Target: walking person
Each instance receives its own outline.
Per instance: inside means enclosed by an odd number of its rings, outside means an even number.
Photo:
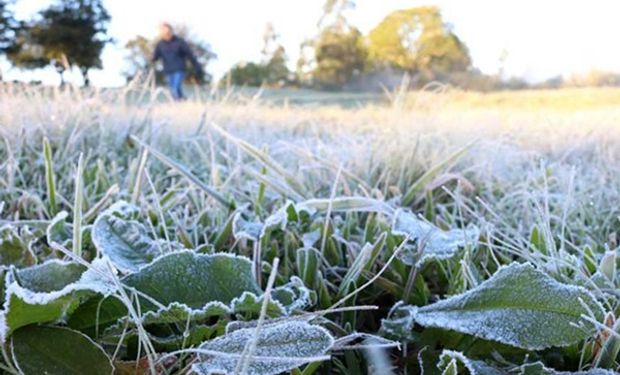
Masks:
[[[186,70],[186,61],[189,59],[198,77],[202,74],[202,68],[196,58],[190,47],[184,39],[174,34],[172,26],[167,23],[162,23],[159,30],[160,40],[156,45],[152,59],[153,63],[161,59],[163,63],[163,70],[167,80],[171,93],[175,100],[184,100],[183,87],[183,82],[185,78]]]

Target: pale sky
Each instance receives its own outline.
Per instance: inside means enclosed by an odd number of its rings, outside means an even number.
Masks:
[[[475,66],[487,73],[497,73],[503,51],[508,52],[504,67],[505,75],[523,77],[533,82],[556,76],[590,71],[594,69],[620,71],[620,1],[612,0],[417,0],[357,0],[357,7],[348,14],[349,21],[366,33],[386,15],[394,10],[422,5],[438,5],[442,10],[445,20],[453,25],[455,31],[468,46]],[[124,67],[124,43],[136,35],[154,36],[160,21],[186,24],[199,36],[211,44],[219,59],[207,68],[217,79],[236,62],[257,60],[260,56],[262,34],[268,22],[272,22],[288,54],[292,67],[297,59],[300,42],[314,35],[324,0],[176,0],[172,1],[150,0],[103,0],[112,17],[108,32],[117,42],[106,47],[103,56],[104,69],[90,72],[93,85],[102,86],[117,86],[125,83],[121,73]],[[50,84],[57,84],[57,74],[49,69],[32,72],[24,72],[11,68],[4,60],[0,65],[6,79],[38,79]],[[30,15],[49,4],[50,0],[18,0],[18,16]],[[80,82],[78,72],[68,80]]]

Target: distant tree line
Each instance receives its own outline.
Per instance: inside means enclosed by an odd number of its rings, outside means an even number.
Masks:
[[[557,77],[536,85],[530,85],[522,79],[503,79],[501,71],[494,75],[484,74],[473,67],[468,48],[443,19],[439,7],[429,6],[398,10],[389,14],[365,35],[354,25],[349,22],[348,15],[355,6],[354,0],[325,0],[322,14],[317,23],[317,33],[300,44],[299,58],[294,69],[290,69],[287,52],[280,42],[280,36],[271,24],[267,24],[263,37],[263,46],[260,60],[239,62],[230,68],[222,81],[235,85],[280,87],[287,86],[308,87],[331,90],[348,89],[377,89],[383,85],[397,85],[405,74],[411,78],[412,85],[420,87],[431,81],[438,81],[464,88],[486,91],[501,89],[517,89],[533,87],[598,86],[620,86],[620,75],[608,72],[597,72],[565,78]],[[16,0],[0,0],[0,55],[4,55],[12,65],[21,69],[34,69],[52,67],[58,72],[61,84],[68,69],[76,69],[81,73],[85,85],[90,85],[89,70],[102,67],[101,55],[105,45],[114,41],[107,34],[110,17],[101,0],[55,0],[28,20],[16,20],[13,10]],[[151,68],[151,57],[156,40],[138,35],[126,43],[127,54],[124,75],[128,81],[145,75]],[[202,84],[210,83],[212,79],[206,68],[217,56],[210,44],[195,35],[184,25],[175,25],[175,32],[187,41],[204,69],[201,75],[189,74],[186,81]],[[163,82],[163,74],[155,73],[156,82]]]
[[[395,11],[387,16],[367,35],[363,35],[360,30],[349,22],[346,16],[347,12],[355,7],[353,0],[326,0],[318,25],[318,34],[301,43],[296,72],[288,71],[284,48],[271,49],[278,54],[263,53],[263,60],[259,62],[242,62],[234,66],[228,74],[233,84],[251,86],[264,85],[289,85],[306,86],[332,90],[363,85],[377,86],[386,78],[399,79],[406,73],[414,77],[416,82],[421,84],[453,74],[471,71],[471,60],[467,47],[444,21],[438,7],[419,7]],[[277,45],[277,34],[268,28],[266,44]]]

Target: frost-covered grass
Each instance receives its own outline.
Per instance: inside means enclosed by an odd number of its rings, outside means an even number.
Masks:
[[[393,97],[391,103],[348,107],[273,105],[270,100],[233,93],[185,103],[167,103],[164,93],[145,88],[91,92],[3,86],[0,90],[0,202],[0,261],[4,278],[0,331],[4,344],[3,371],[33,373],[49,369],[57,349],[53,339],[39,341],[39,335],[56,335],[89,348],[80,359],[67,359],[57,367],[79,369],[97,362],[100,373],[146,371],[175,374],[210,371],[264,373],[394,373],[454,373],[586,371],[596,368],[618,370],[620,296],[616,260],[620,211],[620,109],[609,104],[618,93],[613,89],[486,94],[456,92],[418,93]],[[76,173],[81,154],[83,173]],[[387,357],[394,369],[384,368]]]

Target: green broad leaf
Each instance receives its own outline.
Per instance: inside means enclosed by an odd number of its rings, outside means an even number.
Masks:
[[[261,236],[264,227],[262,223],[255,221],[249,221],[244,219],[241,212],[237,212],[234,216],[233,221],[233,235],[236,240],[246,239],[254,241],[258,241]]]
[[[138,271],[123,278],[121,282],[128,287],[135,289],[150,298],[140,297],[140,309],[143,314],[144,324],[174,323],[200,320],[213,316],[228,315],[234,313],[233,303],[246,294],[254,295],[254,306],[261,303],[262,299],[256,296],[261,295],[262,291],[255,281],[250,260],[246,258],[223,253],[213,254],[202,254],[185,250],[166,254]],[[126,315],[127,310],[117,298],[109,297],[104,299],[95,298],[86,302],[71,315],[68,322],[71,327],[93,336],[115,324]],[[285,308],[278,303],[277,312],[285,313]]]
[[[207,340],[216,336],[223,330],[221,321],[217,324],[212,326],[202,325],[196,325],[192,326],[186,331],[179,335],[175,335],[164,337],[160,337],[152,335],[148,335],[154,347],[158,351],[171,351],[184,349],[198,346]]]
[[[489,279],[465,293],[422,307],[398,304],[392,310],[388,318],[383,321],[383,329],[388,335],[407,339],[406,335],[413,329],[414,324],[451,330],[525,349],[533,350],[570,345],[590,337],[596,331],[590,323],[584,323],[582,316],[594,314],[593,318],[601,322],[603,315],[603,308],[588,291],[580,287],[560,283],[528,264],[514,263],[502,268]]]
[[[557,371],[553,369],[547,368],[543,363],[539,362],[525,364],[519,367],[517,375],[616,375],[618,373],[610,370],[600,369],[593,369],[585,371],[570,372],[568,371]]]
[[[249,292],[244,292],[242,295],[234,299],[231,303],[231,311],[237,316],[256,318],[259,316],[263,302],[263,297]],[[270,300],[267,307],[267,316],[272,318],[279,317],[286,315],[286,308],[280,303],[278,301]]]
[[[295,311],[302,311],[314,304],[316,297],[314,293],[304,286],[303,282],[300,278],[293,276],[289,283],[273,289],[271,293],[271,299],[268,304],[267,315],[272,318],[285,316],[289,315]],[[240,297],[236,298],[231,302],[230,307],[234,314],[243,316],[258,317],[264,300],[264,294],[260,296],[249,292],[244,292]]]
[[[67,323],[70,328],[78,330],[86,334],[91,337],[97,337],[109,327],[117,322],[121,318],[127,315],[127,308],[118,298],[110,297],[94,296],[78,306],[69,317]]]
[[[32,236],[27,232],[27,228],[23,228],[19,230],[15,227],[9,224],[0,227],[0,265],[28,266],[35,263],[35,256],[29,246],[29,242],[27,239]]]
[[[454,375],[466,373],[470,375],[503,375],[507,373],[498,369],[497,369],[481,361],[469,359],[461,353],[456,351],[444,350],[441,355],[437,366],[440,371],[442,371],[442,375]],[[465,373],[462,369],[466,370]]]
[[[311,306],[316,302],[316,294],[305,286],[303,281],[298,277],[292,276],[288,283],[273,289],[271,293],[271,298],[275,301],[279,302],[284,308],[287,314],[291,314],[295,311],[302,311]]]
[[[288,371],[308,363],[329,359],[326,355],[334,343],[334,339],[328,331],[321,327],[303,322],[285,322],[262,327],[258,336],[255,352],[249,363],[248,373],[258,375],[273,375]],[[198,362],[192,366],[192,370],[198,374],[210,374],[215,373],[234,374],[246,346],[255,336],[255,328],[240,329],[202,344],[199,348],[203,353],[198,355]]]
[[[70,226],[66,221],[68,214],[66,211],[61,211],[51,220],[46,230],[46,239],[49,244],[58,244],[67,247],[67,245],[72,239],[72,234],[73,232]]]
[[[192,251],[178,251],[160,257],[150,264],[142,268],[139,272],[126,276],[122,281],[125,285],[132,287],[149,296],[165,307],[173,303],[183,304],[194,309],[200,309],[210,302],[217,301],[227,304],[245,292],[260,294],[261,290],[257,284],[253,274],[251,261],[247,258],[224,253],[210,254],[199,254]],[[142,304],[142,311],[157,310],[158,308],[148,301],[144,300]]]
[[[102,349],[85,335],[67,328],[56,327],[28,326],[15,331],[11,341],[11,349],[17,366],[23,375],[38,375],[42,374],[53,375],[82,375],[86,374],[93,375],[110,375],[114,371],[110,359]]]
[[[100,277],[101,266],[99,262],[94,262],[91,269],[87,270],[82,264],[52,260],[43,264],[19,270],[11,269],[7,274],[5,280],[6,288],[5,301],[0,314],[0,337],[4,343],[9,335],[18,328],[31,324],[57,321],[72,313],[82,301],[93,296],[97,293],[106,295],[111,293],[114,287]]]
[[[409,236],[409,239],[416,242],[418,246],[413,248],[406,249],[401,255],[401,260],[408,265],[421,265],[431,259],[447,259],[451,258],[457,254],[459,249],[469,246],[475,248],[478,242],[480,231],[476,226],[469,226],[465,229],[454,229],[445,231],[419,218],[410,211],[401,210],[397,210],[393,219],[392,232],[397,235]],[[418,255],[418,249],[421,249],[421,256]]]
[[[156,311],[147,311],[142,317],[142,324],[145,325],[184,322],[189,322],[201,320],[205,320],[212,317],[230,315],[231,311],[229,307],[221,302],[214,301],[206,304],[203,308],[197,309],[192,309],[183,304],[177,303],[172,303],[164,308]]]
[[[548,368],[541,362],[525,364],[517,368],[510,371],[499,369],[488,364],[480,360],[474,360],[466,357],[463,353],[449,350],[444,350],[441,355],[437,368],[442,371],[442,375],[462,374],[475,375],[506,375],[510,374],[527,375],[612,375],[617,374],[613,371],[602,369],[593,369],[586,371],[579,371],[575,372],[565,371],[558,371]]]
[[[316,211],[315,209],[305,206],[302,204],[296,204],[291,201],[287,201],[285,204],[265,219],[261,230],[259,238],[262,238],[276,230],[286,230],[288,225],[296,222],[301,224],[309,222],[311,217]]]
[[[95,220],[92,231],[92,239],[98,251],[109,258],[117,269],[125,273],[136,272],[142,267],[150,263],[158,256],[162,254],[162,249],[157,242],[148,236],[146,228],[140,223],[136,221],[123,219],[106,211]]]

